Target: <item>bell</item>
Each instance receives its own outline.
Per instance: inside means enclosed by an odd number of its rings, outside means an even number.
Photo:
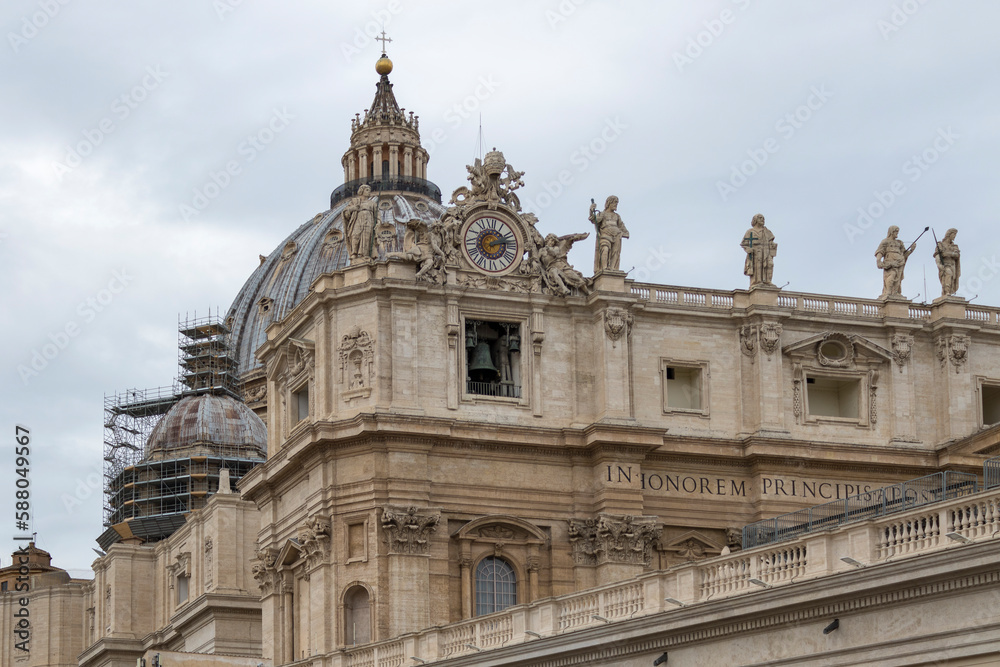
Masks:
[[[469,365],[469,374],[475,382],[488,382],[497,380],[499,377],[499,371],[493,364],[489,344],[484,341],[478,343],[473,352],[472,359]]]
[[[519,334],[509,334],[509,351],[513,353],[514,352],[520,352],[520,338]]]
[[[476,336],[475,331],[470,329],[471,330],[467,330],[466,337],[466,345],[467,349],[473,349],[476,345]]]

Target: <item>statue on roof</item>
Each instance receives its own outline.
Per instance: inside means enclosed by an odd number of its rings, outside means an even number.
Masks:
[[[942,290],[942,296],[949,296],[955,294],[958,290],[961,271],[960,266],[960,250],[954,241],[958,230],[950,227],[941,241],[937,242],[934,254],[934,258],[938,269]]]
[[[545,237],[544,244],[539,253],[539,259],[542,269],[542,277],[548,292],[563,296],[568,296],[574,287],[585,295],[589,294],[589,288],[587,279],[570,265],[567,258],[569,251],[574,243],[587,238],[590,233],[578,233],[558,237],[553,234],[549,234]]]
[[[604,210],[599,212],[592,198],[590,209],[590,219],[596,229],[595,257],[594,272],[596,274],[603,270],[620,271],[620,258],[622,239],[629,238],[629,233],[622,220],[616,211],[619,200],[618,196],[610,195],[606,200]]]
[[[883,270],[883,277],[884,287],[880,298],[901,297],[901,284],[903,280],[906,261],[915,249],[916,240],[907,248],[902,241],[898,240],[899,227],[894,225],[888,228],[887,237],[881,241],[875,253],[877,267]]]
[[[352,264],[355,260],[372,258],[377,250],[374,245],[374,231],[377,214],[377,201],[370,197],[371,189],[369,185],[363,183],[358,189],[357,194],[344,210],[344,219],[345,233],[348,241],[349,255]]]
[[[766,228],[764,216],[757,213],[752,219],[752,226],[746,233],[740,244],[746,253],[744,274],[750,277],[750,287],[752,288],[759,285],[773,287],[772,278],[774,264],[773,259],[777,252],[777,246],[772,232]]]

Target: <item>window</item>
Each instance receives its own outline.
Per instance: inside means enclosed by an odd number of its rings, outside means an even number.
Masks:
[[[292,399],[292,407],[293,425],[297,424],[309,416],[309,398],[308,385],[304,385],[299,391],[293,393]]]
[[[663,412],[691,412],[708,415],[708,393],[707,389],[708,369],[707,362],[678,362],[664,358],[661,362],[661,378],[663,389]]]
[[[347,590],[344,599],[344,618],[345,626],[344,630],[345,644],[350,645],[365,644],[371,642],[371,629],[370,598],[366,587],[356,585]]]
[[[511,565],[502,559],[493,557],[487,557],[478,563],[475,574],[475,616],[497,612],[516,604],[516,575]]]
[[[811,416],[833,417],[851,419],[859,419],[860,391],[860,378],[850,378],[814,377],[810,376],[806,378],[806,388],[808,400],[808,409]]]
[[[179,605],[187,601],[189,593],[189,577],[182,575],[177,578],[177,604]]]
[[[466,369],[466,390],[468,394],[513,398],[521,398],[521,345],[520,325],[516,323],[466,320],[465,327]]]
[[[8,582],[4,581],[5,582],[0,582],[0,592],[6,592],[8,589]]]
[[[988,426],[1000,423],[1000,385],[981,384],[982,422],[983,426]]]

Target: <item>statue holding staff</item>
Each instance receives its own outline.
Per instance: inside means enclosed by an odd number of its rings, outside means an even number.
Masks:
[[[899,227],[894,225],[889,227],[886,238],[880,243],[875,253],[877,267],[883,270],[883,277],[884,287],[880,298],[886,298],[896,296],[901,296],[901,284],[903,280],[906,261],[915,249],[917,240],[930,228],[926,227],[908,248],[898,239]]]
[[[620,258],[622,239],[629,238],[629,233],[622,220],[616,211],[619,199],[616,195],[607,197],[604,210],[599,213],[596,209],[596,204],[592,198],[590,209],[590,221],[595,225],[596,231],[595,255],[594,274],[606,269],[616,271],[620,270]]]
[[[772,232],[766,228],[764,216],[757,213],[752,219],[752,226],[747,232],[741,242],[741,246],[747,254],[744,269],[744,274],[750,277],[750,288],[758,285],[773,286],[772,277],[774,264],[773,259],[777,252],[777,246]]]
[[[942,289],[942,296],[949,296],[955,294],[958,290],[961,271],[960,266],[960,250],[954,241],[957,234],[957,229],[949,228],[941,241],[937,241],[935,234],[936,245],[934,253],[934,258],[937,266]]]

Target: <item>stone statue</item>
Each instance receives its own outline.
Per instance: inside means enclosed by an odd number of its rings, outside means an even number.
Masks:
[[[445,254],[441,247],[442,242],[443,226],[440,221],[436,221],[429,226],[423,221],[417,218],[407,221],[402,252],[389,253],[388,256],[415,262],[418,266],[416,279],[431,282],[438,282],[443,275],[443,269],[445,258]]]
[[[883,270],[884,287],[880,298],[886,298],[894,296],[901,296],[901,284],[903,280],[905,263],[916,247],[916,240],[907,249],[902,241],[898,240],[899,227],[894,225],[889,227],[887,237],[881,241],[875,253],[878,268]]]
[[[352,262],[358,258],[371,258],[376,250],[373,243],[375,223],[377,215],[377,201],[370,198],[371,188],[367,184],[363,184],[358,188],[357,195],[344,210],[345,231],[349,246],[349,256]]]
[[[764,216],[759,213],[752,218],[752,226],[747,232],[740,244],[747,254],[744,269],[744,274],[750,277],[750,287],[759,285],[772,286],[773,259],[777,252],[777,245],[774,241],[774,235],[766,228]]]
[[[949,296],[955,294],[959,286],[960,272],[960,250],[954,241],[958,229],[952,228],[946,232],[941,241],[937,242],[934,254],[934,258],[937,265],[942,289],[942,296]]]
[[[529,212],[522,214],[521,218],[526,224],[526,236],[525,241],[527,256],[521,265],[520,270],[521,274],[541,275],[544,273],[540,258],[541,250],[546,242],[536,227],[539,218],[534,214]]]
[[[617,196],[612,195],[607,198],[604,210],[599,213],[596,209],[596,205],[592,200],[590,208],[590,219],[596,229],[595,257],[594,274],[606,269],[620,271],[620,257],[622,238],[629,238],[629,233],[622,220],[616,211],[619,200]]]
[[[544,244],[539,253],[539,260],[543,269],[542,274],[546,286],[553,292],[564,297],[571,293],[572,288],[576,288],[586,295],[590,293],[587,282],[583,275],[569,264],[567,259],[568,253],[574,243],[587,238],[590,233],[580,233],[557,237],[553,234],[549,234],[545,237]]]

